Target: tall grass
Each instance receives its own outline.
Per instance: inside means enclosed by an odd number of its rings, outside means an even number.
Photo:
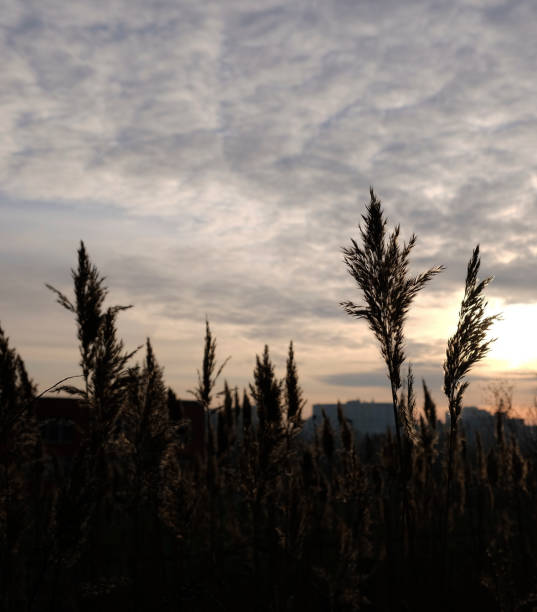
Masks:
[[[101,276],[81,243],[74,280],[74,299],[54,289],[60,304],[74,315],[80,351],[81,387],[63,387],[84,402],[91,419],[71,468],[64,471],[42,442],[35,411],[36,390],[20,357],[0,331],[0,581],[2,610],[193,610],[343,610],[532,610],[537,602],[537,458],[532,446],[508,434],[504,405],[499,406],[493,446],[467,439],[460,415],[470,367],[485,356],[489,343],[485,336],[495,318],[485,316],[483,291],[488,281],[478,281],[479,253],[476,248],[469,263],[457,331],[448,342],[444,374],[452,425],[446,430],[437,419],[438,410],[424,381],[424,408],[418,415],[412,369],[403,381],[405,319],[414,297],[441,267],[413,277],[408,272],[409,255],[416,239],[399,246],[397,229],[388,237],[379,201],[372,191],[361,231],[363,247],[353,242],[345,260],[363,295],[364,306],[345,303],[348,313],[367,321],[379,343],[387,368],[394,407],[395,435],[358,436],[339,405],[337,426],[324,417],[311,440],[304,435],[302,411],[305,405],[296,364],[294,344],[290,342],[285,375],[279,378],[267,345],[256,359],[250,386],[242,391],[219,379],[227,359],[218,367],[216,341],[206,319],[203,362],[193,394],[206,415],[203,453],[187,456],[189,421],[169,417],[179,400],[166,388],[163,371],[148,339],[142,364],[135,364],[117,336],[116,321],[122,307],[105,308],[107,293]]]

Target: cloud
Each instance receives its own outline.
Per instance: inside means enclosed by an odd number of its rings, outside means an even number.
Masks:
[[[325,3],[266,1],[254,5],[243,0],[201,3],[139,0],[66,4],[57,0],[9,1],[2,17],[0,45],[5,68],[0,75],[3,111],[0,165],[3,269],[13,296],[1,303],[10,314],[19,295],[31,296],[30,284],[63,280],[81,237],[122,301],[133,302],[164,325],[188,326],[207,313],[245,339],[294,337],[319,350],[332,350],[339,341],[345,350],[373,350],[367,328],[350,326],[337,302],[359,297],[343,266],[340,249],[356,234],[371,183],[383,202],[391,224],[401,223],[403,237],[419,235],[412,259],[413,271],[444,263],[446,271],[427,286],[428,308],[441,311],[463,287],[466,264],[476,243],[481,245],[483,275],[496,275],[488,293],[512,303],[534,302],[537,225],[537,173],[532,135],[536,128],[533,25],[537,10],[529,3],[458,1],[447,5],[439,1],[374,4],[341,0]],[[408,344],[416,363],[439,357],[438,343],[424,339],[425,329]]]
[[[389,379],[385,371],[376,370],[367,372],[345,373],[322,376],[319,378],[323,383],[340,387],[386,387],[389,383]]]

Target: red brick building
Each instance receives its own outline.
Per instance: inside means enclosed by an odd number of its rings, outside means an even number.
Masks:
[[[77,399],[53,396],[39,398],[36,402],[36,414],[41,430],[44,445],[47,451],[66,462],[75,455],[81,441],[82,437],[88,426],[89,418],[87,407]],[[184,456],[202,455],[204,448],[204,416],[202,406],[197,401],[181,400],[177,399],[169,407],[171,421],[177,421],[183,418],[191,422],[186,445],[183,451]]]
[[[39,398],[35,405],[36,416],[40,425],[43,442],[46,449],[59,457],[72,457],[79,446],[84,432],[88,425],[88,416],[87,407],[77,399],[51,396]]]

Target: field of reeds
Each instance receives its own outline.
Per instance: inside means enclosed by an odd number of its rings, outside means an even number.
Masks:
[[[442,428],[424,382],[424,407],[417,408],[412,370],[405,365],[404,323],[415,295],[442,270],[441,266],[412,277],[407,269],[415,238],[402,245],[398,228],[388,235],[381,205],[372,190],[357,240],[343,250],[346,265],[357,286],[362,302],[342,304],[350,316],[365,320],[377,340],[389,375],[394,412],[394,434],[361,438],[360,445],[341,408],[336,429],[325,416],[311,440],[302,435],[304,401],[291,342],[285,378],[277,378],[267,346],[258,358],[250,387],[239,392],[223,381],[223,366],[216,353],[216,341],[207,321],[203,361],[193,393],[206,418],[201,452],[185,453],[191,435],[190,420],[181,417],[181,403],[167,386],[148,339],[141,365],[131,365],[138,355],[126,352],[115,325],[124,307],[104,307],[107,291],[102,277],[81,243],[73,276],[73,298],[51,287],[60,305],[74,316],[80,351],[81,377],[55,386],[54,391],[71,394],[87,407],[89,419],[72,464],[60,463],[45,447],[35,410],[37,392],[20,357],[0,330],[0,609],[4,611],[155,610],[176,611],[251,611],[458,610],[528,611],[537,609],[537,442],[518,440],[504,429],[505,411],[498,406],[495,443],[488,449],[477,439],[467,440],[460,417],[469,371],[489,350],[488,331],[495,317],[486,317],[484,292],[490,279],[479,280],[479,248],[470,253],[458,326],[445,351],[444,388],[451,418],[448,430]]]

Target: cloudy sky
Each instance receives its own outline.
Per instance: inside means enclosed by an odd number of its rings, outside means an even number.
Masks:
[[[0,322],[41,390],[77,370],[77,345],[74,322],[44,286],[45,281],[67,292],[80,238],[108,282],[111,303],[136,305],[120,318],[120,331],[129,349],[151,338],[169,384],[184,398],[194,385],[201,358],[206,313],[217,339],[219,359],[233,356],[223,372],[230,385],[247,386],[256,360],[267,342],[279,374],[283,376],[289,340],[293,339],[302,383],[309,402],[389,399],[387,379],[374,341],[365,324],[347,317],[338,302],[361,299],[342,261],[341,248],[358,235],[357,227],[372,184],[392,224],[400,223],[403,236],[418,235],[411,266],[416,273],[438,263],[447,267],[418,297],[407,325],[407,352],[418,380],[425,377],[438,404],[444,404],[441,387],[446,340],[455,328],[467,262],[476,243],[482,247],[482,274],[496,276],[488,291],[490,312],[503,312],[503,321],[495,325],[496,347],[472,377],[466,403],[486,404],[488,382],[508,378],[515,386],[515,404],[529,406],[537,389],[537,157],[536,4],[517,0],[394,1],[342,0],[246,1],[113,0],[86,2],[58,0],[1,0],[0,143]]]

